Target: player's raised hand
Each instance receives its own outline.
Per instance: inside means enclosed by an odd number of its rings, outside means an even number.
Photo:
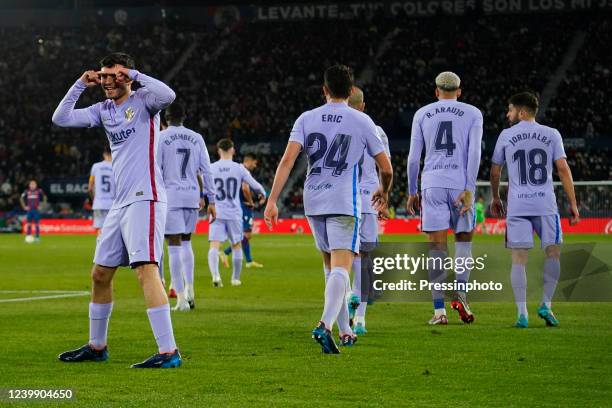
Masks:
[[[493,198],[490,207],[492,213],[495,217],[499,218],[503,217],[505,213],[503,203],[500,198]]]
[[[414,215],[416,214],[416,210],[420,208],[420,201],[418,193],[413,195],[409,195],[407,201],[406,206],[407,210],[410,215]]]
[[[126,83],[130,81],[129,74],[129,69],[124,67],[121,67],[117,66],[116,69],[116,78],[117,82]]]
[[[87,87],[92,87],[100,84],[99,73],[93,70],[88,70],[83,73],[80,79]]]
[[[264,211],[264,220],[270,231],[271,230],[272,230],[273,225],[275,225],[278,221],[278,210],[277,206],[275,202],[268,201],[268,202]]]
[[[569,221],[570,225],[574,225],[580,222],[580,218],[579,211],[577,207],[577,206],[574,205],[570,207],[571,217]]]
[[[458,197],[456,201],[455,202],[455,206],[457,207],[461,207],[460,211],[460,215],[462,216],[466,213],[472,208],[473,200],[473,196],[472,192],[468,190],[464,190]]]
[[[215,204],[209,204],[207,210],[207,214],[209,222],[209,224],[212,224],[216,219],[216,208]]]

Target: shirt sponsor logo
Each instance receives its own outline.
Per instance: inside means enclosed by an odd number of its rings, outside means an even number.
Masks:
[[[130,136],[136,132],[135,127],[128,129],[123,129],[117,132],[109,132],[109,136],[110,142],[114,145],[118,145],[124,143]]]

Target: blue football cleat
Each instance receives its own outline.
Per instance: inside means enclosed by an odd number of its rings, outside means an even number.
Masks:
[[[352,328],[355,315],[355,314],[361,302],[360,301],[360,297],[354,294],[351,294],[348,301],[349,320],[349,324]]]
[[[362,323],[357,323],[353,331],[356,335],[363,335],[367,334],[367,331],[365,327]]]
[[[93,348],[89,343],[77,349],[68,351],[63,353],[58,356],[59,360],[65,362],[77,362],[92,361],[97,362],[106,361],[108,358],[108,351],[106,346],[101,350],[97,350]]]
[[[547,326],[551,327],[555,327],[559,325],[559,322],[555,316],[550,308],[549,308],[544,304],[542,304],[538,309],[538,316],[543,319],[545,320]]]
[[[336,345],[332,336],[331,331],[326,328],[322,320],[312,332],[312,338],[320,344],[323,353],[328,354],[338,354],[341,352]]]
[[[521,314],[516,322],[514,327],[519,328],[528,328],[528,320],[526,316],[525,315]]]
[[[352,346],[357,342],[357,337],[354,333],[353,335],[349,334],[344,334],[339,337],[340,345],[341,346],[347,347]]]
[[[182,363],[182,359],[177,348],[173,353],[158,353],[154,355],[148,359],[140,363],[135,364],[130,367],[134,368],[171,368],[180,367]]]

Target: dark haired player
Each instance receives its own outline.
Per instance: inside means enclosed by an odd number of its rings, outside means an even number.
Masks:
[[[305,149],[308,156],[309,166],[304,188],[304,207],[317,247],[322,253],[326,278],[324,311],[320,320],[311,335],[320,345],[324,353],[340,353],[331,333],[334,322],[338,322],[341,345],[350,346],[357,340],[350,327],[346,299],[349,289],[349,274],[354,256],[358,253],[360,245],[359,226],[362,206],[358,180],[358,168],[360,159],[365,152],[374,158],[380,170],[381,185],[372,196],[372,202],[377,211],[385,211],[393,175],[390,161],[377,134],[376,126],[367,114],[348,107],[348,99],[353,89],[353,72],[348,66],[336,65],[325,70],[323,91],[328,102],[324,105],[303,113],[295,122],[285,152],[277,169],[270,197],[264,213],[266,223],[270,229],[278,220],[277,200],[301,150]]]
[[[211,222],[215,219],[215,203],[212,183],[209,154],[202,135],[182,125],[186,116],[183,106],[174,102],[165,111],[165,117],[168,125],[166,129],[160,132],[160,144],[158,156],[168,196],[168,210],[165,229],[165,234],[168,241],[168,249],[170,272],[172,279],[172,287],[176,290],[177,302],[173,310],[188,311],[195,307],[194,292],[194,257],[191,241],[191,234],[195,232],[198,216],[198,211],[204,207],[204,196],[208,199],[208,215]]]
[[[112,308],[112,279],[118,267],[130,265],[135,271],[143,291],[149,319],[159,352],[147,360],[131,367],[138,368],[165,368],[181,366],[181,358],[175,342],[167,297],[158,273],[158,266],[162,252],[166,213],[166,193],[159,164],[156,159],[159,136],[160,111],[172,103],[176,94],[164,83],[134,69],[134,60],[127,54],[113,53],[101,60],[101,71],[87,71],[74,83],[53,114],[53,124],[64,127],[103,127],[110,144],[113,160],[113,172],[116,183],[116,197],[97,241],[92,272],[92,299],[89,307],[90,327],[89,343],[80,348],[62,353],[59,358],[63,362],[103,361],[108,358],[107,343],[108,323]],[[101,85],[107,99],[83,109],[73,108],[84,89]],[[138,81],[141,86],[136,92],[132,91],[133,81]]]
[[[260,195],[266,196],[264,188],[254,179],[246,168],[233,160],[235,151],[233,142],[228,139],[221,139],[217,144],[217,149],[220,159],[211,165],[211,170],[216,193],[215,198],[216,202],[217,218],[215,222],[210,224],[209,235],[210,246],[208,256],[208,261],[214,287],[223,287],[219,269],[219,251],[221,244],[229,239],[232,249],[232,258],[233,268],[231,282],[232,286],[238,286],[242,284],[240,277],[242,266],[242,253],[241,244],[243,237],[242,214],[239,191],[245,182]]]
[[[543,289],[542,300],[537,312],[539,317],[545,320],[547,326],[557,326],[559,322],[551,310],[551,303],[560,275],[560,245],[562,241],[562,234],[556,198],[554,193],[552,172],[554,163],[570,205],[571,218],[569,223],[574,224],[579,221],[579,216],[571,171],[568,165],[560,133],[556,129],[539,124],[535,120],[539,105],[537,97],[531,93],[525,92],[514,95],[509,99],[507,118],[511,127],[502,131],[497,141],[492,159],[492,166],[490,175],[493,198],[491,208],[493,215],[500,217],[505,213],[499,194],[499,184],[503,165],[507,163],[509,184],[506,226],[506,247],[512,249],[511,283],[513,288],[518,316],[515,327],[522,328],[528,327],[528,313],[526,303],[526,291],[527,281],[525,268],[528,258],[528,250],[534,247],[533,230],[538,236],[546,256],[543,272]]]
[[[247,183],[243,183],[240,193],[240,201],[242,210],[243,232],[243,238],[241,243],[245,258],[245,264],[246,268],[261,268],[264,266],[252,259],[250,240],[252,236],[253,220],[253,209],[255,206],[250,188]],[[245,153],[242,164],[250,173],[258,166],[258,160],[255,154],[251,153]],[[223,251],[219,252],[220,258],[226,268],[230,265],[228,258],[232,250],[231,244]],[[257,204],[260,205],[265,202],[265,196],[259,195],[257,199]]]
[[[30,180],[28,184],[28,188],[24,191],[20,197],[20,203],[22,208],[27,212],[26,217],[26,235],[25,240],[27,244],[32,242],[32,224],[35,224],[35,237],[34,239],[37,243],[40,239],[40,215],[39,208],[41,203],[45,205],[47,198],[43,190],[40,188],[35,180]]]

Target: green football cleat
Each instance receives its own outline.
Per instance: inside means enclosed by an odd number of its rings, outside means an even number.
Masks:
[[[542,304],[538,309],[538,316],[543,319],[545,320],[547,326],[552,327],[556,327],[560,324],[558,320],[555,316],[550,308],[549,308],[544,304]]]
[[[516,323],[515,323],[514,327],[519,328],[528,328],[528,320],[526,316],[522,314],[518,317],[518,319]]]

